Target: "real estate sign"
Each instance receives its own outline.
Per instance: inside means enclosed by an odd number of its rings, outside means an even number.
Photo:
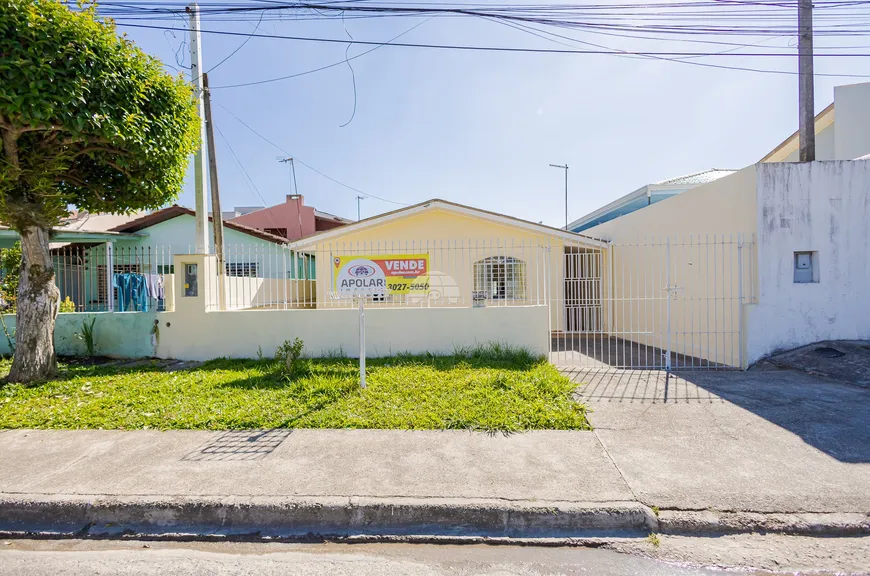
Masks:
[[[396,294],[428,294],[430,289],[429,272],[429,254],[394,254],[392,255],[371,255],[337,256],[333,258],[333,291],[340,296],[379,295]]]

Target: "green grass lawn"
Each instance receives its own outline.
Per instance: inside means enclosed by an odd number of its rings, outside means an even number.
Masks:
[[[279,364],[266,360],[213,360],[193,370],[170,373],[148,366],[133,368],[62,365],[58,379],[29,388],[14,384],[0,386],[0,428],[103,429],[223,429],[271,428],[467,429],[491,431],[518,431],[538,429],[589,429],[585,406],[572,399],[573,384],[546,361],[525,353],[493,347],[459,352],[452,356],[402,356],[368,360],[367,390],[359,389],[356,359],[319,359],[307,361],[307,375],[290,379],[282,374]],[[8,372],[10,360],[0,360],[0,376]]]

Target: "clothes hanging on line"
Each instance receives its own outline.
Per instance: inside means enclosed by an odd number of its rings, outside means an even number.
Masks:
[[[158,274],[149,274],[145,277],[149,296],[153,299],[158,300],[163,300],[165,296],[163,275]]]
[[[149,305],[149,293],[146,278],[142,274],[126,272],[128,273],[116,273],[113,277],[113,287],[117,289],[117,311],[127,311],[130,307],[134,311],[148,311]]]

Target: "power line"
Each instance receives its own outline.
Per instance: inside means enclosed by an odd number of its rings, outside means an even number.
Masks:
[[[250,191],[255,192],[257,196],[263,204],[266,209],[269,205],[259,190],[230,144],[228,139],[225,137],[217,124],[215,126],[224,143],[227,147],[237,166],[243,174],[243,180]],[[275,222],[270,213],[267,210],[266,214],[275,229],[280,228]]]
[[[431,17],[422,21],[411,27],[387,41],[365,51],[361,53],[337,62],[309,70],[284,76],[256,81],[212,87],[212,90],[217,89],[244,87],[264,84],[300,77],[342,65],[349,61],[362,57],[382,47],[407,34],[435,17]]]
[[[249,35],[240,45],[227,56],[215,65],[209,69],[206,73],[210,73],[231,58],[245,46],[250,40],[254,36]],[[260,26],[262,22],[264,13],[261,13],[261,17],[257,23],[252,34],[256,33]]]
[[[514,22],[495,20],[496,22],[528,33],[534,36],[552,41],[562,45],[568,45],[544,36],[544,34],[578,43],[616,51],[615,56],[621,56],[629,58],[644,58],[679,63],[709,68],[786,75],[798,75],[796,71],[774,70],[728,65],[694,61],[689,59],[697,56],[669,57],[654,55],[638,55],[601,45],[577,39],[572,37],[538,29],[532,26]],[[851,77],[868,78],[870,75],[844,74],[832,74],[818,73],[814,76]],[[739,48],[750,46],[745,44],[737,44],[735,48],[715,53],[702,55],[721,55]]]
[[[345,39],[292,36],[271,34],[251,34],[252,37],[283,40],[364,45],[412,48],[444,49],[448,50],[523,53],[605,55],[666,56],[732,56],[726,54],[706,52],[644,51],[596,50],[568,50],[520,47],[459,45],[419,43],[403,43],[393,42],[388,44],[383,42]],[[151,29],[181,31],[189,32],[189,29],[150,25],[117,23],[118,26]],[[742,53],[740,57],[786,57],[793,58],[793,54],[783,53]],[[843,53],[833,54],[816,54],[816,57],[870,57],[870,53]],[[246,33],[216,30],[199,30],[203,33],[231,36],[250,36]]]
[[[218,106],[232,116],[244,126],[258,137],[286,155],[286,156],[293,157],[295,161],[323,177],[343,187],[362,195],[392,204],[403,206],[408,206],[411,204],[399,202],[371,194],[337,180],[314,167],[261,134],[230,110],[218,102],[213,102]]]

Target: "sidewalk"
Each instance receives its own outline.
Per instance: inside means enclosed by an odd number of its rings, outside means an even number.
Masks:
[[[564,537],[659,531],[703,532],[764,530],[828,534],[870,533],[870,390],[787,371],[700,373],[679,377],[647,372],[590,373],[573,375],[586,383],[579,392],[592,407],[594,432],[541,431],[507,436],[457,431],[296,430],[211,432],[189,431],[0,431],[0,531],[15,532],[30,530],[94,534],[119,532],[298,536],[306,534]]]

